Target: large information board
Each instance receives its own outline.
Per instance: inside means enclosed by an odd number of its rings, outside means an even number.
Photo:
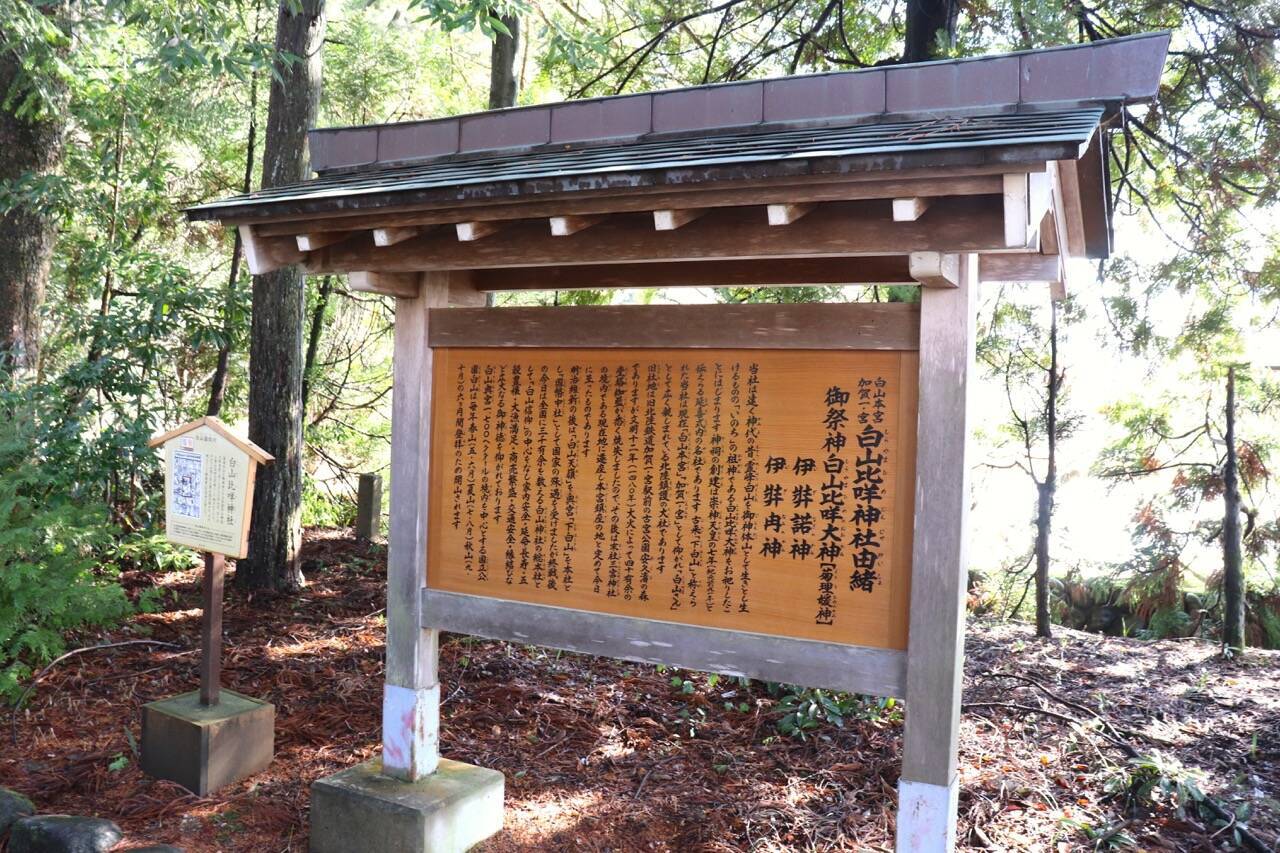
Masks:
[[[912,536],[918,354],[913,351],[711,349],[446,348],[435,351],[427,588],[435,590],[738,631],[898,650],[906,648]]]

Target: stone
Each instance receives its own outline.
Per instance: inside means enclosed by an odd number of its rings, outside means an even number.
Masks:
[[[12,824],[20,818],[36,814],[34,804],[25,796],[15,791],[0,786],[0,839],[7,832]]]
[[[128,848],[120,853],[185,853],[182,849],[173,845],[163,844],[142,847]]]
[[[143,705],[141,752],[141,768],[151,776],[176,782],[201,796],[254,775],[270,764],[274,753],[274,707],[269,703],[222,688],[219,704],[209,707],[201,705],[197,691]]]
[[[437,771],[413,783],[382,775],[380,758],[365,762],[314,782],[311,789],[310,853],[357,853],[374,850],[390,853],[461,853],[501,830],[503,819],[504,779],[501,772],[441,758]]]
[[[43,815],[18,819],[13,825],[9,839],[9,853],[103,853],[110,850],[123,839],[123,832],[114,822],[99,818],[63,815]]]

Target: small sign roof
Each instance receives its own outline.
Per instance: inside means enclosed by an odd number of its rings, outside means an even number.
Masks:
[[[245,452],[260,465],[274,461],[274,457],[252,442],[235,434],[228,426],[215,416],[204,416],[163,433],[153,436],[148,443],[148,447],[157,447],[173,439],[203,426],[207,426]]]

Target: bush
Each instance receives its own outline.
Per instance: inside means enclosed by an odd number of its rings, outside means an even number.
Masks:
[[[101,505],[82,506],[49,494],[47,479],[35,463],[26,462],[0,472],[0,697],[12,701],[20,691],[19,681],[30,675],[32,668],[51,660],[65,650],[63,631],[81,626],[105,624],[120,619],[132,610],[132,606],[115,579],[115,569],[100,564],[99,557],[113,544],[114,532]]]
[[[151,515],[148,481],[156,482],[154,460],[140,457],[145,448],[146,424],[130,423],[123,429],[91,432],[65,413],[65,396],[52,387],[33,387],[24,391],[0,393],[0,700],[13,700],[21,693],[20,682],[66,649],[66,631],[114,623],[141,607],[149,608],[157,593],[144,593],[134,605],[119,584],[120,565],[165,570],[191,561],[137,520]],[[123,466],[144,478],[142,489],[117,488],[127,500],[113,506],[103,500],[108,485]]]

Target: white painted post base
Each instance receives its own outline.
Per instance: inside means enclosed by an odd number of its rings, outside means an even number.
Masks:
[[[412,689],[385,683],[383,707],[383,774],[407,781],[416,781],[436,771],[439,761],[439,724],[440,684],[428,688]]]
[[[896,853],[950,853],[955,845],[958,792],[958,777],[946,786],[900,779],[899,786],[899,801],[897,817]]]

